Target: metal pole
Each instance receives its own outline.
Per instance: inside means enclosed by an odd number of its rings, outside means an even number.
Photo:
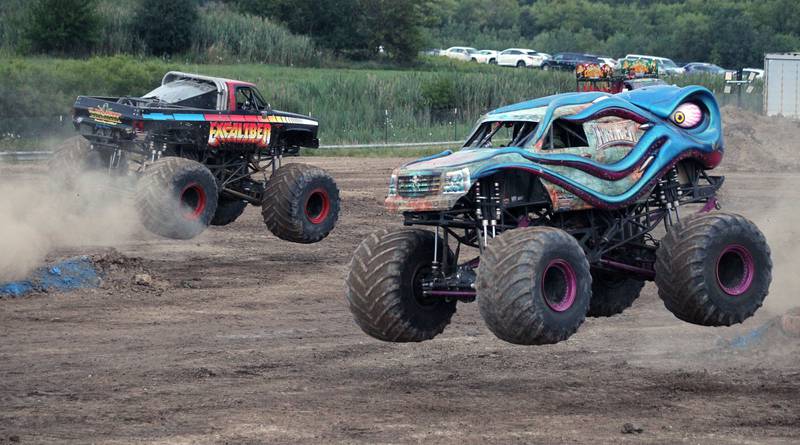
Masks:
[[[457,139],[458,135],[458,110],[456,107],[454,110],[454,140]]]

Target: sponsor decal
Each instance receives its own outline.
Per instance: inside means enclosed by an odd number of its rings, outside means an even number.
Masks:
[[[602,65],[590,63],[591,64],[579,64],[576,68],[576,77],[580,80],[588,80],[609,79],[613,76],[613,71],[611,67],[604,64]]]
[[[595,124],[593,129],[595,134],[598,149],[602,149],[610,146],[619,145],[633,145],[639,140],[636,132],[630,121],[624,121]]]
[[[225,122],[211,121],[208,142],[209,146],[216,147],[223,143],[242,144],[254,144],[260,147],[267,147],[270,141],[271,127],[269,123],[257,122]]]
[[[621,65],[621,71],[624,76],[629,78],[648,77],[657,76],[658,70],[656,63],[652,60],[640,59],[635,60],[624,60]]]
[[[99,123],[111,125],[116,125],[121,123],[121,113],[116,112],[110,109],[108,104],[104,104],[99,107],[92,107],[88,108],[90,118]]]

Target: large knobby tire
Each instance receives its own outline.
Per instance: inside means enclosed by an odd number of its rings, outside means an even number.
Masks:
[[[738,215],[720,212],[712,212],[689,216],[671,228],[659,246],[655,268],[659,295],[668,310],[680,319],[690,323],[707,326],[727,326],[741,322],[753,315],[762,304],[769,290],[772,266],[770,250],[762,233],[750,220]]]
[[[215,178],[206,166],[189,159],[174,157],[164,157],[148,166],[137,184],[135,201],[142,224],[151,232],[171,239],[190,239],[202,233],[208,226],[216,211],[218,199],[218,191]]]
[[[587,315],[591,317],[608,317],[619,314],[630,307],[639,296],[641,291],[645,284],[643,280],[628,277],[623,274],[592,269],[592,295],[590,303],[589,310]]]
[[[322,240],[333,230],[337,220],[340,207],[339,191],[333,178],[323,169],[309,165],[296,163],[284,165],[275,172],[267,183],[263,200],[262,215],[267,228],[276,236],[284,240],[299,243],[313,243]]]
[[[224,226],[233,223],[243,213],[247,206],[247,202],[239,199],[224,197],[219,197],[216,210],[210,224],[216,226]]]
[[[56,149],[48,162],[49,177],[52,183],[58,187],[73,188],[82,174],[91,171],[98,171],[104,167],[103,156],[98,152],[92,149],[88,141],[82,137],[75,137],[69,139]]]
[[[531,227],[506,231],[491,241],[482,255],[477,278],[478,301],[480,312],[489,329],[499,338],[512,343],[526,345],[551,344],[565,340],[575,333],[584,320],[590,303],[592,278],[588,261],[581,247],[575,239],[563,230],[549,227]]]
[[[396,231],[382,230],[372,234],[359,245],[354,254],[346,281],[348,302],[356,323],[365,333],[380,340],[396,342],[417,342],[431,339],[443,331],[456,311],[456,301],[449,301],[440,297],[426,297],[422,294],[421,279],[430,269],[434,256],[434,242],[439,242],[439,248],[443,248],[443,242],[430,231],[405,228]],[[452,255],[448,248],[448,255]]]

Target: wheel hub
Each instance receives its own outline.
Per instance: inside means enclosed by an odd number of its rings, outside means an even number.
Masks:
[[[326,190],[322,188],[319,188],[312,191],[306,200],[305,207],[305,215],[312,224],[320,224],[326,219],[330,211],[330,199]]]
[[[746,292],[752,284],[755,272],[755,264],[751,253],[742,245],[734,244],[726,247],[717,259],[716,270],[717,283],[724,292],[731,296],[739,296]]]
[[[575,271],[569,263],[562,259],[551,260],[545,269],[541,279],[541,288],[546,304],[553,310],[557,312],[564,312],[571,308],[575,301],[577,293],[577,280]]]
[[[198,220],[202,214],[206,207],[207,201],[207,197],[203,188],[198,183],[192,183],[185,187],[180,194],[180,204],[183,210],[184,217],[191,220]]]

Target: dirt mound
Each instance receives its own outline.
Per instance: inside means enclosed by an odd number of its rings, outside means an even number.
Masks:
[[[121,253],[114,248],[109,248],[91,255],[91,260],[97,268],[102,278],[100,289],[117,292],[134,288],[138,292],[147,292],[160,294],[170,287],[169,281],[163,279],[147,267],[141,258],[128,256]]]
[[[800,171],[800,157],[797,152],[798,142],[800,138],[800,122],[784,118],[768,117],[733,107],[726,107],[722,110],[726,151],[722,166],[727,170],[742,171],[767,171],[790,172]]]

